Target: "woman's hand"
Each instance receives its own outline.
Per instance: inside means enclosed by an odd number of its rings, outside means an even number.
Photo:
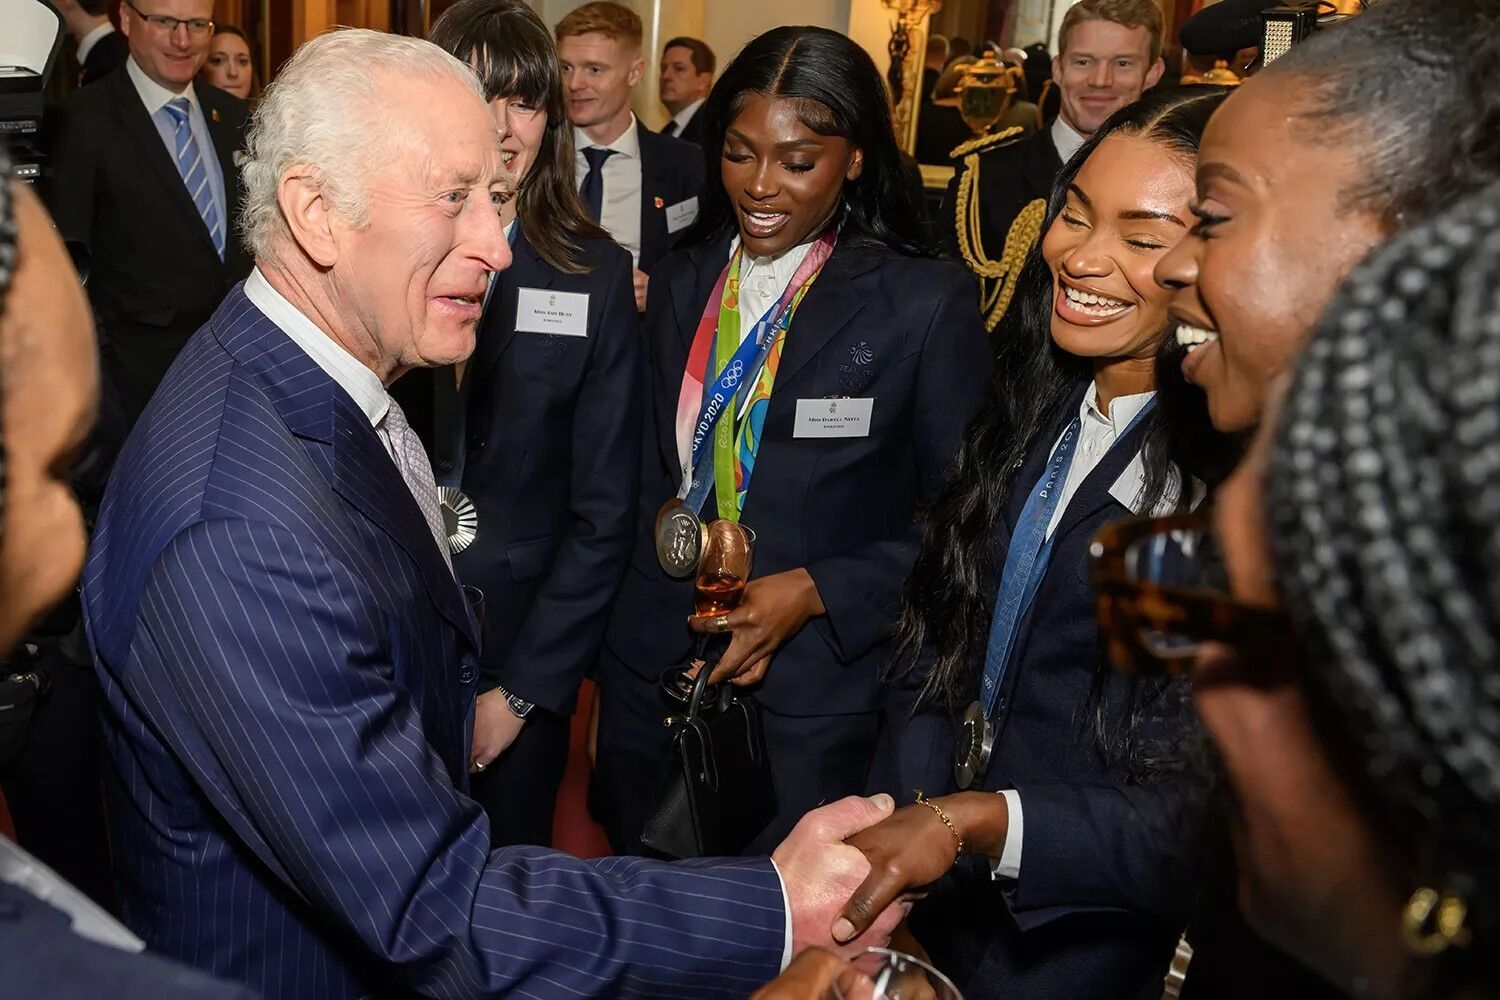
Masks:
[[[835,940],[843,944],[864,931],[883,910],[902,896],[936,881],[956,863],[958,842],[954,834],[933,809],[920,803],[897,810],[888,818],[847,839],[866,855],[872,872],[854,893],[831,930]],[[968,852],[998,856],[1003,849],[1008,813],[1004,797],[995,793],[970,792],[929,800],[954,822]]]
[[[830,952],[817,948],[810,948],[803,951],[781,975],[755,993],[750,1000],[873,1000],[873,983],[850,965]]]
[[[724,615],[711,618],[691,617],[688,622],[694,631],[711,634],[730,632],[732,637],[729,647],[715,666],[709,682],[718,683],[728,679],[738,686],[748,686],[763,680],[773,653],[812,617],[826,613],[815,583],[806,570],[800,568],[749,581],[738,607]]]
[[[525,720],[514,715],[503,693],[498,688],[482,693],[476,698],[474,732],[471,749],[470,774],[482,771],[510,746],[520,732]]]

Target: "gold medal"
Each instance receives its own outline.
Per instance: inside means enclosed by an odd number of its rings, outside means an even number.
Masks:
[[[656,555],[665,572],[675,578],[684,579],[695,575],[706,543],[707,529],[698,516],[679,499],[673,498],[662,505],[656,516],[654,536]]]
[[[992,752],[995,736],[995,727],[985,715],[981,704],[977,701],[970,705],[966,711],[958,737],[955,756],[954,777],[959,789],[967,790],[984,775]]]

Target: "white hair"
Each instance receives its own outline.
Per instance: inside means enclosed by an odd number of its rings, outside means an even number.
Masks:
[[[280,178],[295,164],[316,167],[322,191],[339,213],[359,227],[367,223],[364,177],[370,165],[387,162],[400,135],[387,104],[395,90],[387,84],[422,77],[459,82],[483,101],[483,90],[474,72],[443,49],[425,40],[364,29],[333,29],[301,45],[265,91],[253,117],[242,162],[244,240],[256,258],[274,256],[276,244],[289,233],[277,202]]]

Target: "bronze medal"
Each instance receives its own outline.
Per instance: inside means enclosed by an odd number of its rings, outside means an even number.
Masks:
[[[656,516],[654,536],[656,553],[661,566],[668,575],[680,579],[692,577],[696,572],[706,543],[707,529],[698,516],[679,499],[674,498],[662,505]]]
[[[981,704],[977,701],[970,705],[966,711],[958,737],[955,756],[954,777],[959,789],[967,790],[984,776],[992,751],[995,737],[995,727],[985,715]]]
[[[444,486],[438,489],[439,506],[450,554],[455,555],[465,550],[477,538],[478,517],[477,510],[470,498],[456,488]]]

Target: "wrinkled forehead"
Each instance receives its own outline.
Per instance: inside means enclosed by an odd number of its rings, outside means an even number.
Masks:
[[[509,180],[501,161],[500,136],[490,111],[479,94],[455,81],[443,80],[415,84],[410,80],[399,86],[399,97],[382,88],[391,99],[376,101],[371,112],[378,118],[370,124],[385,140],[377,143],[373,154],[384,161],[386,169],[376,168],[375,174],[421,191],[438,191],[503,183]]]

